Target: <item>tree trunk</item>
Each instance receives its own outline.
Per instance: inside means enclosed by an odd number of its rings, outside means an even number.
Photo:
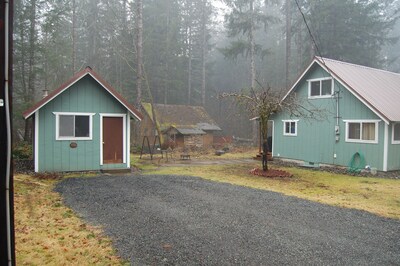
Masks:
[[[74,0],[72,0],[72,74],[75,74],[76,68],[76,1]]]
[[[299,23],[297,33],[297,75],[298,73],[299,75],[302,70],[302,59],[303,49],[302,32],[302,27],[301,23]]]
[[[167,104],[168,100],[168,94],[169,76],[168,74],[169,70],[169,65],[168,60],[169,62],[170,39],[169,35],[170,25],[170,3],[167,8],[166,27],[166,40],[165,59],[165,71],[164,90],[164,104]]]
[[[266,117],[260,116],[260,127],[261,127],[260,131],[262,138],[262,163],[263,171],[268,171],[268,165],[267,154],[269,149],[268,144],[268,117]]]
[[[137,67],[136,72],[137,73],[136,80],[137,99],[136,100],[137,106],[141,106],[142,96],[142,91],[143,69],[142,70],[143,63],[143,19],[142,15],[143,5],[142,0],[136,0],[136,55],[136,63]]]
[[[26,95],[26,99],[27,99],[26,103],[30,103],[34,101],[35,95],[35,81],[36,77],[35,64],[36,37],[36,0],[32,0],[30,13],[29,20],[30,24],[29,31],[29,46],[28,77],[28,90]],[[24,140],[30,142],[32,134],[31,129],[31,125],[30,121],[25,121],[25,125]]]
[[[250,0],[250,13],[252,14],[251,17],[251,23],[249,35],[250,47],[250,62],[251,82],[251,88],[255,89],[256,81],[255,62],[255,50],[254,31],[254,26],[253,15],[254,9],[253,4],[253,0]]]
[[[207,49],[206,30],[206,8],[207,0],[203,0],[202,11],[202,74],[201,91],[202,105],[204,108],[205,104],[206,86],[206,55]]]
[[[192,81],[192,39],[191,26],[189,25],[187,30],[188,34],[187,38],[188,38],[188,78],[188,95],[187,104],[190,105],[191,103],[191,93],[192,87],[191,89]]]
[[[285,79],[286,83],[286,87],[287,89],[290,84],[290,67],[291,47],[291,8],[290,1],[292,0],[286,0],[286,58],[285,63],[286,67],[286,72]]]
[[[142,66],[143,72],[145,78],[146,84],[146,88],[148,96],[150,101],[151,107],[152,116],[154,125],[156,129],[157,133],[159,137],[160,145],[162,147],[164,143],[164,140],[160,126],[157,119],[157,115],[154,108],[154,102],[150,86],[148,81],[148,77],[144,68],[144,66]]]

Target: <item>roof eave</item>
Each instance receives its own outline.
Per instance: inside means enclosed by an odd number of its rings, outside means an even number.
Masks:
[[[93,72],[91,68],[88,67],[83,70],[79,72],[73,77],[71,79],[64,83],[57,89],[41,100],[32,107],[23,113],[24,119],[28,119],[36,112],[45,105],[51,101],[63,92],[72,86],[88,74],[106,90],[121,104],[128,110],[131,115],[139,121],[143,120],[143,115],[135,108],[124,100],[122,96],[116,91],[105,81],[98,76],[95,72]]]
[[[374,113],[380,118],[387,124],[389,124],[390,123],[390,119],[376,108],[367,100],[360,94],[356,91],[342,79],[332,70],[318,58],[316,56],[316,62],[326,71],[335,79],[339,82],[351,93]]]
[[[303,78],[308,72],[315,63],[316,63],[326,71],[335,79],[339,82],[357,98],[373,112],[387,124],[389,124],[391,120],[386,116],[383,114],[373,106],[363,97],[359,94],[333,71],[318,57],[314,57],[313,61],[312,61],[295,82],[294,84],[284,97],[282,98],[281,102],[282,102],[292,93]]]

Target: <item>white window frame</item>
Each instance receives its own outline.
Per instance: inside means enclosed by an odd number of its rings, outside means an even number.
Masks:
[[[93,116],[96,114],[94,113],[74,112],[53,112],[53,113],[56,117],[56,133],[55,131],[56,140],[92,140],[93,138],[93,133],[92,135],[93,129]],[[61,115],[76,116],[89,116],[89,136],[87,137],[74,137],[66,136],[68,137],[63,136],[59,136],[59,125],[60,117]]]
[[[308,98],[311,99],[312,99],[331,98],[333,94],[334,90],[334,82],[333,78],[329,77],[325,77],[327,78],[319,78],[306,80],[308,81]],[[321,95],[322,85],[322,81],[326,81],[324,80],[331,80],[331,93],[328,95]],[[319,81],[320,83],[320,95],[316,96],[311,96],[311,84],[312,82],[316,82]]]
[[[381,122],[381,120],[343,120],[344,123],[345,121],[345,140],[346,142],[359,143],[364,143],[377,144],[379,139],[379,122]],[[364,123],[375,123],[375,139],[373,140],[362,140],[362,124]],[[359,123],[360,125],[360,139],[349,139],[349,123]]]
[[[397,123],[393,123],[392,126],[392,144],[400,144],[400,140],[394,140],[394,135],[395,125],[400,125],[400,122],[395,122]]]
[[[300,120],[282,120],[283,124],[283,135],[286,136],[297,136],[298,128],[298,121]],[[295,124],[295,133],[286,133],[286,123],[291,123],[294,122]]]

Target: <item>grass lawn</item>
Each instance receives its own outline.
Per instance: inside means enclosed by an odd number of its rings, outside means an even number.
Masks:
[[[288,168],[283,167],[279,168],[293,174],[292,178],[266,178],[248,174],[251,167],[261,167],[256,163],[253,165],[234,165],[200,166],[172,167],[154,168],[145,172],[149,174],[173,174],[197,176],[206,179],[218,182],[222,182],[259,189],[268,190],[282,193],[288,195],[336,206],[364,210],[382,216],[391,218],[400,219],[400,180],[366,177],[362,177],[345,175],[313,170],[296,168],[292,167]]]
[[[123,265],[128,263],[118,257],[112,247],[111,241],[103,235],[101,229],[88,225],[83,221],[70,209],[64,206],[60,195],[52,190],[58,180],[40,179],[25,175],[15,175],[14,179],[15,197],[15,226],[17,265]],[[133,163],[145,174],[165,174],[198,176],[209,180],[260,189],[273,191],[331,205],[363,210],[386,217],[400,219],[400,180],[386,179],[367,177],[356,177],[306,169],[282,167],[278,168],[294,174],[292,178],[265,178],[249,174],[249,169],[261,166],[256,162],[252,165],[177,166],[159,167],[157,158],[151,162],[150,160],[138,160],[139,155],[132,155]],[[212,152],[201,154],[194,154],[192,158],[202,160],[251,158],[258,152],[254,149],[225,154],[221,156],[215,156]]]
[[[17,265],[123,265],[124,263],[115,253],[111,245],[111,241],[101,234],[101,229],[91,226],[80,220],[72,210],[64,206],[59,194],[52,190],[57,181],[37,179],[27,175],[14,175],[15,201],[15,214],[16,258]]]
[[[215,155],[215,149],[202,149],[195,151],[190,151],[189,153],[193,159],[206,160],[218,160],[241,159],[248,159],[252,158],[258,154],[258,148],[238,147],[231,147],[229,151],[224,154],[220,156]],[[175,159],[179,159],[181,154],[184,152],[180,149],[175,149],[177,150],[172,151],[172,157]],[[138,154],[131,154],[131,161],[136,162],[141,160],[139,159],[140,155]],[[153,156],[153,162],[157,162],[161,157],[160,153],[158,153]],[[143,154],[142,156],[146,161],[150,161],[150,154]]]

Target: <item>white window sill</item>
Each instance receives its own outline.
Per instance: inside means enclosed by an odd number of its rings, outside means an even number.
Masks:
[[[356,143],[371,144],[378,144],[378,141],[376,140],[371,141],[365,140],[346,139],[345,141],[349,143]]]
[[[90,137],[75,137],[77,138],[71,137],[57,137],[56,140],[65,140],[70,141],[85,140],[92,140],[92,138]]]

